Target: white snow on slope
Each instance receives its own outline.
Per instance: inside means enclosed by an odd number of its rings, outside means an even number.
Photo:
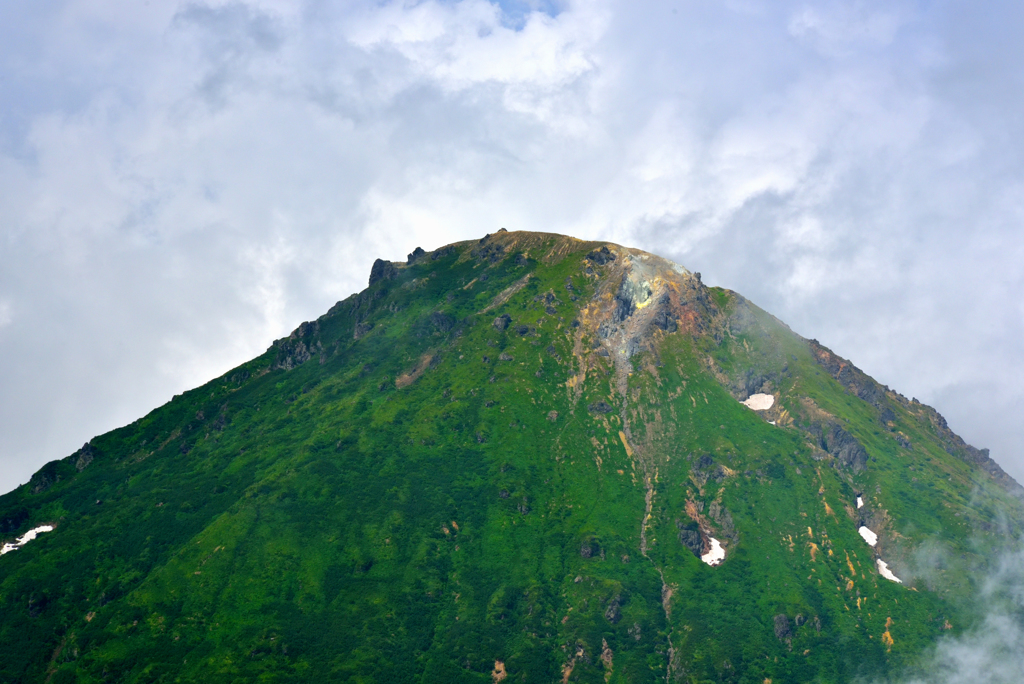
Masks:
[[[885,578],[897,583],[901,583],[903,582],[889,570],[886,562],[881,559],[877,559],[876,562],[879,573]]]
[[[857,508],[859,509],[863,507],[863,502],[862,497],[858,496],[856,500]]]
[[[725,557],[725,551],[718,540],[712,537],[709,537],[711,544],[711,550],[707,553],[701,556],[701,560],[710,566],[714,566],[720,563]]]
[[[4,544],[0,551],[0,555],[16,550],[30,541],[35,539],[39,533],[52,531],[54,527],[50,525],[43,525],[28,531],[21,537],[16,540],[16,542]]]
[[[756,411],[762,411],[771,408],[775,400],[774,396],[769,394],[759,394],[761,393],[752,395],[741,403]]]
[[[877,542],[877,536],[875,533],[865,526],[861,526],[858,531],[864,540],[872,547],[876,546]]]

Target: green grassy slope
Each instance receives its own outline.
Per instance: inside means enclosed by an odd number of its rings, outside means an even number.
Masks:
[[[416,256],[408,265],[376,265],[374,282],[252,361],[43,468],[29,483],[0,499],[0,537],[7,542],[39,524],[56,526],[0,561],[0,681],[250,682],[255,681],[448,682],[844,681],[906,668],[941,633],[971,625],[971,579],[991,552],[1020,532],[1021,507],[1000,470],[953,435],[934,411],[888,390],[730,291],[703,287],[699,277],[638,252],[546,234],[503,233]],[[726,559],[714,568],[698,559],[712,535],[726,546]],[[756,413],[738,402],[754,391],[776,396],[772,410]],[[875,569],[876,550],[906,583],[885,581]],[[856,532],[860,523],[880,534],[874,550]]]

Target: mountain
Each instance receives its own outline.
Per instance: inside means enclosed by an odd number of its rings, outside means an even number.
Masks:
[[[837,682],[912,674],[939,636],[967,631],[983,617],[975,592],[992,559],[1019,537],[1024,519],[1019,487],[988,455],[957,438],[937,411],[881,385],[816,341],[805,339],[734,291],[703,285],[700,274],[639,250],[551,234],[505,232],[410,255],[405,263],[374,262],[367,287],[277,342],[259,357],[48,464],[0,502],[0,680],[7,682]]]

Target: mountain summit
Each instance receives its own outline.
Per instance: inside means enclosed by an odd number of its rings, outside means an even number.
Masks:
[[[483,239],[410,254],[404,264],[377,260],[366,288],[275,343],[261,356],[48,464],[0,503],[0,681],[65,682],[840,682],[912,672],[935,639],[970,628],[981,617],[973,603],[975,579],[1022,530],[1021,489],[987,454],[958,438],[936,411],[883,386],[814,340],[806,340],[735,292],[703,284],[700,274],[643,251],[551,234],[502,231]]]

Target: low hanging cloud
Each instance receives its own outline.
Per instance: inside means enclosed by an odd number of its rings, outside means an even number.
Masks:
[[[16,1],[0,7],[0,345],[0,390],[0,491],[15,487],[43,463],[260,353],[272,341],[364,285],[371,262],[509,227],[613,240],[665,255],[703,273],[705,281],[735,289],[905,394],[936,405],[967,440],[987,448],[1012,475],[1024,476],[1020,342],[1024,334],[1022,217],[1021,44],[1010,28],[1023,11],[1011,2],[980,14],[964,1],[930,8],[908,2],[492,2],[152,1],[122,6],[76,0],[42,4]]]
[[[900,684],[1011,684],[1024,681],[1024,562],[1024,552],[1017,543],[1017,550],[1001,555],[978,585],[977,595],[972,600],[973,608],[978,616],[977,622],[959,635],[941,637],[938,641],[906,675],[897,679]]]

